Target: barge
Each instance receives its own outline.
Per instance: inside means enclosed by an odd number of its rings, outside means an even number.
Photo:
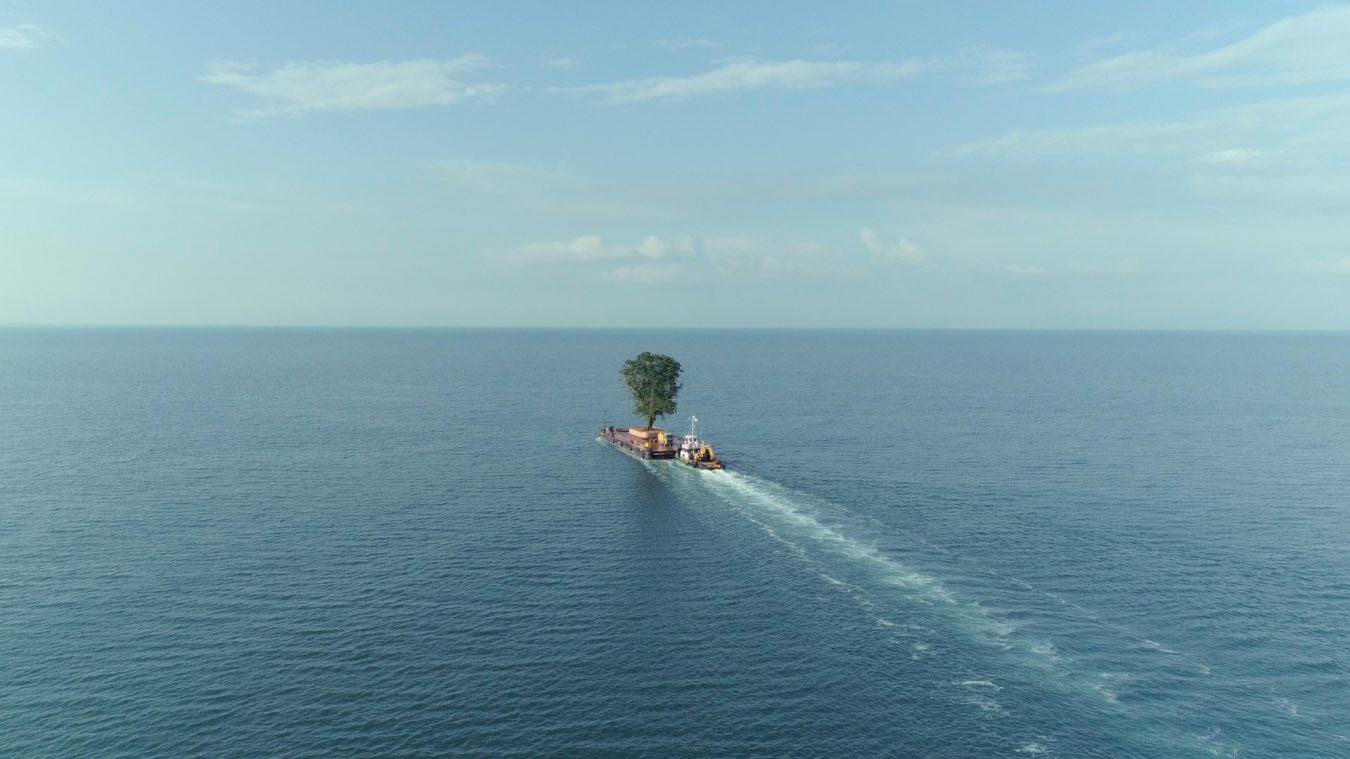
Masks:
[[[697,434],[697,417],[692,417],[690,434],[675,438],[664,429],[624,428],[607,426],[600,429],[599,434],[601,439],[633,457],[642,460],[671,460],[688,467],[706,470],[722,470],[724,466],[708,443],[700,439]]]
[[[632,457],[645,460],[675,459],[678,450],[664,430],[657,428],[648,429],[638,428],[622,428],[607,426],[600,429],[600,438]]]

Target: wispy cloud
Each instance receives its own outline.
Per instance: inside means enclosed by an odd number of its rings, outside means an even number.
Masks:
[[[1175,153],[1180,151],[1201,149],[1219,136],[1216,132],[1223,125],[1206,117],[1169,121],[1150,120],[1103,124],[1086,127],[1011,131],[998,137],[961,144],[944,151],[944,157],[1003,158],[1017,160],[1100,158],[1120,159],[1145,154]]]
[[[1013,131],[996,138],[955,146],[942,154],[945,158],[972,159],[969,164],[993,176],[996,168],[1042,175],[1042,181],[1027,187],[1029,195],[1054,184],[1043,179],[1055,175],[1077,187],[1077,177],[1116,177],[1112,184],[1094,190],[1099,199],[1109,197],[1118,202],[1172,197],[1175,201],[1202,200],[1211,207],[1243,208],[1262,215],[1276,212],[1309,215],[1341,214],[1350,211],[1350,129],[1350,94],[1268,100],[1235,107],[1205,111],[1173,119],[1118,122],[1075,128]],[[1090,202],[1088,194],[1055,202]]]
[[[569,239],[530,243],[505,252],[488,252],[489,257],[519,265],[540,266],[564,266],[597,273],[615,279],[647,282],[697,279],[701,277],[774,278],[864,277],[895,270],[897,264],[907,268],[930,268],[930,258],[921,247],[909,240],[884,241],[870,229],[862,229],[863,249],[845,250],[813,241],[777,242],[755,236],[648,236],[635,243],[610,242],[598,235],[585,235]]]
[[[744,273],[748,267],[757,268],[762,257],[762,241],[747,238],[649,235],[634,243],[609,242],[598,235],[584,235],[568,240],[528,243],[504,254],[489,254],[494,258],[525,265],[559,265],[578,266],[610,278],[632,282],[668,281],[700,273],[737,271]]]
[[[1128,89],[1170,82],[1181,82],[1205,85],[1251,85],[1294,84],[1350,80],[1350,5],[1320,9],[1278,21],[1242,39],[1222,46],[1190,54],[1161,49],[1137,50],[1080,67],[1046,89],[1052,92],[1092,88]]]
[[[1262,151],[1248,148],[1228,148],[1214,151],[1201,156],[1200,160],[1206,163],[1224,166],[1233,166],[1249,164],[1262,156]]]
[[[34,50],[44,46],[51,35],[43,29],[37,26],[29,24],[22,24],[17,26],[5,28],[0,28],[0,52],[20,52]]]
[[[663,39],[655,41],[653,45],[658,48],[671,51],[694,49],[713,49],[721,47],[721,43],[705,38],[678,38],[676,39]]]
[[[926,252],[922,247],[910,240],[904,238],[900,238],[892,242],[883,241],[881,237],[873,230],[869,228],[861,228],[860,237],[865,247],[873,256],[882,261],[900,263],[911,266],[921,266],[929,263],[929,258]]]
[[[593,95],[608,103],[630,103],[661,100],[676,100],[757,90],[810,90],[855,83],[892,81],[915,74],[923,67],[918,62],[870,63],[854,61],[810,61],[806,60],[764,61],[753,59],[744,59],[725,63],[713,69],[694,75],[632,79],[553,90],[568,94]]]
[[[574,68],[580,65],[580,61],[572,57],[561,56],[544,59],[543,65],[553,68],[565,69],[570,68]]]
[[[1139,120],[1073,128],[1011,131],[999,137],[958,145],[945,152],[948,157],[973,157],[1024,160],[1060,159],[1123,160],[1149,157],[1232,167],[1257,165],[1261,160],[1279,158],[1284,168],[1344,165],[1346,152],[1350,147],[1350,132],[1343,127],[1350,118],[1350,95],[1331,95],[1305,98],[1274,99],[1228,108],[1211,110],[1172,120]]]
[[[508,257],[514,260],[530,263],[591,263],[649,261],[664,259],[676,252],[691,253],[694,245],[690,239],[673,243],[655,236],[649,236],[634,244],[606,243],[599,235],[585,235],[568,240],[531,243],[522,246],[511,253]]]
[[[462,76],[487,67],[486,59],[478,55],[466,55],[454,59],[369,62],[293,62],[269,71],[260,71],[253,64],[221,63],[211,66],[199,79],[205,83],[224,86],[255,96],[267,102],[266,106],[236,113],[242,118],[275,116],[294,117],[325,111],[350,111],[451,105],[465,100],[494,94],[502,88],[498,84],[464,82]]]
[[[756,239],[739,237],[705,237],[690,235],[666,236],[648,235],[633,243],[606,241],[602,236],[591,234],[563,240],[528,243],[505,253],[492,256],[519,263],[534,264],[639,264],[660,263],[676,265],[696,262],[706,265],[724,264],[739,259],[756,256],[762,252],[763,242]]]

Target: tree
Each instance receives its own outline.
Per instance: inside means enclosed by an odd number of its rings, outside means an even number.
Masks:
[[[678,361],[666,355],[643,352],[633,359],[626,361],[621,373],[634,398],[634,412],[646,418],[646,429],[651,430],[657,417],[666,414],[672,414],[678,409],[675,398],[681,388],[679,380],[682,368]]]

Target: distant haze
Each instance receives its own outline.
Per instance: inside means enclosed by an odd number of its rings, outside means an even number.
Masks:
[[[1350,329],[1350,4],[1241,2],[1019,5],[993,2],[780,4],[771,2],[648,4],[404,4],[148,3],[125,7],[57,1],[0,3],[0,324],[775,326],[1277,329]]]

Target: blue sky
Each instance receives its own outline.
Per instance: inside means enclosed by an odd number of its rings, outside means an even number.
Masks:
[[[1350,6],[1306,3],[827,3],[556,4],[552,3],[0,3],[0,324],[554,325],[1350,329]]]

